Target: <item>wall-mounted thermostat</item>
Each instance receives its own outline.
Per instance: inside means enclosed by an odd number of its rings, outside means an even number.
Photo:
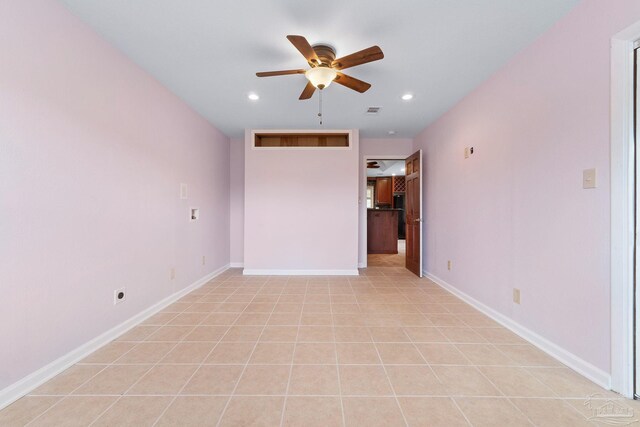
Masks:
[[[190,221],[194,221],[199,219],[199,208],[190,208]]]

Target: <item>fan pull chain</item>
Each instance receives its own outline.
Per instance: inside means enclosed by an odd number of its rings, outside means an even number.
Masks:
[[[319,93],[319,114],[318,112],[319,121],[320,125],[323,125],[322,112],[322,90],[320,90]]]

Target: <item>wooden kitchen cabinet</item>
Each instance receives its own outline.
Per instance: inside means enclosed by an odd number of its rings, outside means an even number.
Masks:
[[[391,206],[392,204],[393,194],[392,177],[378,177],[376,181],[375,194],[375,202],[376,206]]]
[[[388,209],[367,209],[367,254],[398,254],[398,222],[400,210]]]

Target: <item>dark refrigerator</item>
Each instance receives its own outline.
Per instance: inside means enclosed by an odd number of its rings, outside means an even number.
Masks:
[[[405,193],[398,193],[393,195],[393,207],[397,209],[402,209],[399,215],[398,224],[398,239],[405,239],[405,225],[406,221],[405,208]]]

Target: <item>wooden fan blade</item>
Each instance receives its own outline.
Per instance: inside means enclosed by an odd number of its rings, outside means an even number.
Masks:
[[[358,92],[363,93],[367,91],[371,86],[371,84],[357,79],[344,74],[340,72],[337,72],[337,75],[333,82],[335,82]]]
[[[311,82],[308,82],[301,94],[299,98],[299,100],[303,100],[311,98],[316,89]]]
[[[296,70],[286,70],[278,71],[264,72],[260,72],[256,73],[256,76],[261,77],[278,76],[283,75],[300,74],[304,74],[306,70],[300,69]]]
[[[320,61],[316,53],[312,47],[308,42],[305,37],[297,35],[288,35],[287,38],[306,59],[310,63],[316,65],[320,63]]]
[[[384,54],[378,46],[372,46],[372,47],[365,49],[341,58],[335,59],[332,63],[332,68],[339,70],[348,68],[370,62],[382,59],[384,58]]]

